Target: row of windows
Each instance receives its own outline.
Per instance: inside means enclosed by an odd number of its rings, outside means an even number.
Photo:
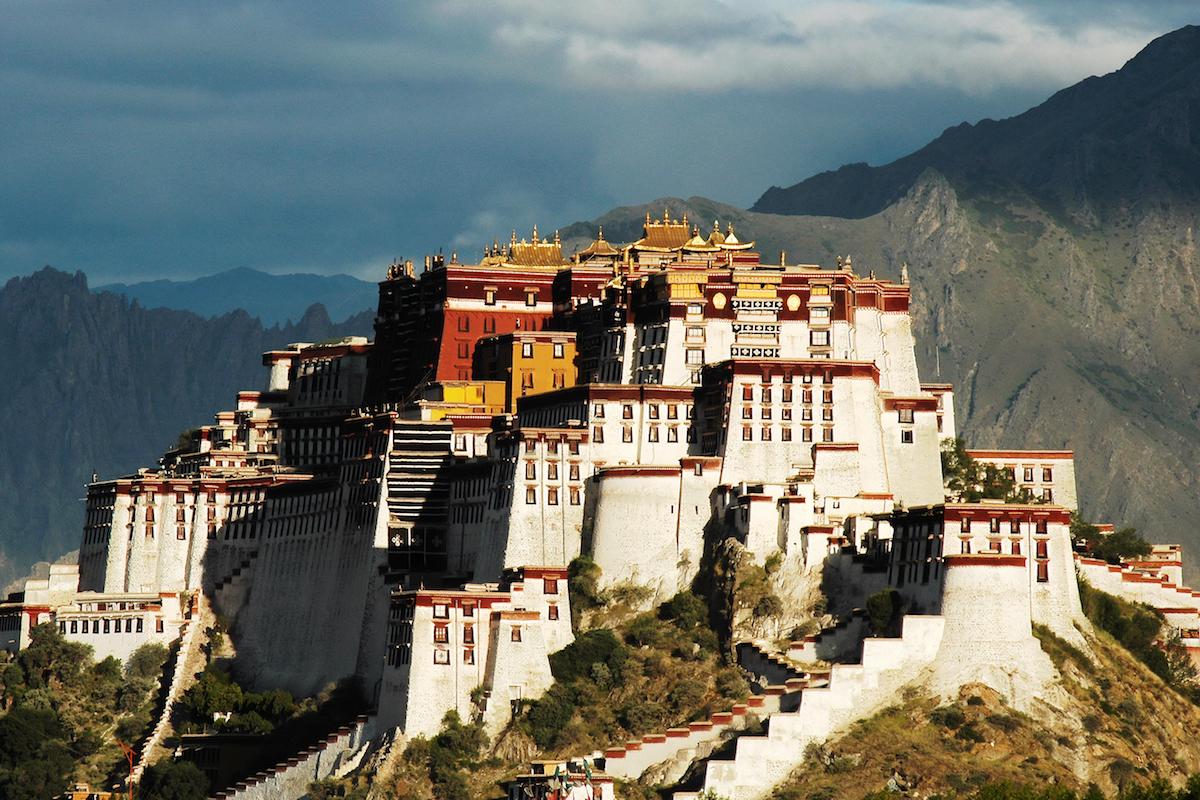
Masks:
[[[1034,521],[1035,529],[1035,533],[1045,535],[1048,533],[1048,520],[1044,518],[1040,518]],[[1001,530],[1002,520],[998,517],[991,517],[987,520],[990,532],[997,533]],[[968,517],[964,517],[960,522],[960,529],[962,533],[969,533],[972,528],[972,519]],[[1009,522],[1009,531],[1013,534],[1019,534],[1021,530],[1022,521],[1014,519]]]
[[[765,404],[773,402],[774,394],[772,385],[763,384],[758,391],[759,401]],[[781,399],[783,403],[790,403],[794,401],[795,394],[791,385],[782,385],[781,390]],[[742,387],[742,401],[752,402],[755,398],[755,386],[747,384]],[[812,404],[814,395],[812,388],[802,388],[800,395],[801,403]],[[833,404],[833,389],[822,389],[821,402],[825,404]]]
[[[140,633],[144,632],[144,618],[130,618],[109,618],[86,620],[59,621],[59,632],[65,634],[99,634]],[[164,632],[164,621],[158,617],[155,621],[155,632],[160,633]]]
[[[652,425],[647,428],[647,442],[660,442],[660,426]],[[593,426],[592,442],[599,444],[604,444],[604,427],[600,425]],[[622,443],[632,443],[634,439],[633,427],[625,424],[622,428]],[[667,442],[679,442],[679,426],[667,426]],[[694,442],[694,430],[689,426],[686,430],[686,442]]]
[[[667,420],[674,420],[679,418],[679,407],[676,403],[665,404],[665,414]],[[646,404],[647,418],[654,420],[660,419],[660,405],[656,403]],[[634,404],[624,403],[621,407],[621,419],[634,419]],[[598,420],[606,417],[605,404],[596,402],[593,406],[593,417]],[[693,406],[689,404],[683,404],[684,412],[684,418],[689,419],[693,418]]]
[[[780,441],[789,442],[793,440],[793,428],[789,426],[780,426]],[[755,441],[754,427],[749,425],[742,425],[742,441]],[[812,426],[801,426],[801,442],[812,442],[814,433]],[[759,438],[760,441],[773,441],[773,426],[762,426]],[[834,432],[832,427],[822,427],[821,442],[834,442]]]
[[[537,463],[531,459],[525,462],[525,480],[537,480]],[[558,463],[554,462],[547,462],[546,479],[551,481],[559,479],[559,474]],[[568,466],[568,479],[574,481],[580,481],[580,464],[572,462]]]
[[[770,421],[773,417],[773,408],[764,405],[760,410],[760,419]],[[813,421],[813,408],[804,406],[801,410],[801,421]],[[754,419],[754,406],[742,406],[742,419],[749,420]],[[793,419],[792,408],[785,407],[780,410],[780,420],[789,421]],[[822,408],[821,418],[826,421],[833,421],[833,411],[832,407],[827,406]]]
[[[558,487],[548,487],[546,490],[546,503],[550,506],[555,506],[559,505],[560,495]],[[569,504],[573,506],[577,506],[581,504],[581,490],[577,487],[569,487],[568,492]],[[537,504],[538,500],[538,495],[537,488],[533,486],[526,486],[526,504],[531,505]]]
[[[551,455],[559,453],[559,439],[546,439],[546,452]],[[578,455],[580,451],[580,443],[578,439],[567,440],[567,448],[570,455]],[[524,439],[525,453],[531,453],[536,452],[538,440],[533,438]]]

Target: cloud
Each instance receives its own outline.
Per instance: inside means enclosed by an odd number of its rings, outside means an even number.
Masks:
[[[929,0],[754,2],[609,0],[605,2],[426,0],[366,0],[333,10],[319,1],[213,0],[203,4],[145,4],[124,0],[18,0],[5,5],[0,64],[0,278],[48,264],[87,271],[94,281],[205,274],[232,267],[377,274],[395,254],[415,259],[442,246],[470,253],[515,228],[524,236],[535,221],[542,231],[650,197],[700,195],[747,205],[770,184],[787,184],[847,161],[887,161],[925,143],[949,124],[1016,113],[1088,74],[1112,71],[1152,38],[1193,16],[1191,5],[1124,0],[982,3]]]

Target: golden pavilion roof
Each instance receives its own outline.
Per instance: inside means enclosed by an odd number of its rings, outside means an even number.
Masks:
[[[686,213],[681,220],[671,220],[668,208],[661,220],[653,220],[648,211],[645,220],[642,238],[630,244],[631,249],[668,252],[680,250],[689,239],[689,231]]]
[[[621,251],[611,245],[604,237],[603,227],[601,226],[598,230],[597,238],[585,248],[576,254],[578,260],[585,261],[591,258],[619,257]]]

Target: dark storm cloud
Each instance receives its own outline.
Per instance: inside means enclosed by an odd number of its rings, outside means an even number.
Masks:
[[[476,249],[484,241],[538,221],[543,229],[655,196],[699,194],[747,205],[766,187],[850,160],[882,161],[898,156],[960,120],[1016,113],[1064,84],[1116,68],[1151,38],[1186,21],[1184,4],[1083,3],[941,4],[933,0],[738,4],[665,2],[583,4],[514,0],[500,3],[365,3],[332,7],[325,3],[133,3],[49,2],[5,4],[0,41],[0,273],[11,276],[50,263],[103,279],[199,274],[238,265],[377,275],[386,260],[443,246]]]

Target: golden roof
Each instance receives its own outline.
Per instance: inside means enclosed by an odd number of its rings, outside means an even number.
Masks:
[[[604,237],[603,227],[601,226],[598,231],[597,238],[587,247],[577,253],[579,260],[587,260],[594,257],[616,257],[620,255],[620,251],[607,242]]]
[[[682,248],[689,239],[689,231],[686,213],[681,220],[674,220],[670,218],[669,209],[665,209],[662,220],[652,220],[648,211],[646,215],[642,238],[628,246],[635,249],[665,251],[673,251]]]
[[[522,239],[518,241],[514,229],[509,245],[503,248],[496,243],[485,249],[485,256],[480,263],[489,266],[508,265],[546,267],[561,267],[567,263],[563,256],[560,237],[556,230],[553,240],[541,240],[536,224],[533,228],[531,240]]]

